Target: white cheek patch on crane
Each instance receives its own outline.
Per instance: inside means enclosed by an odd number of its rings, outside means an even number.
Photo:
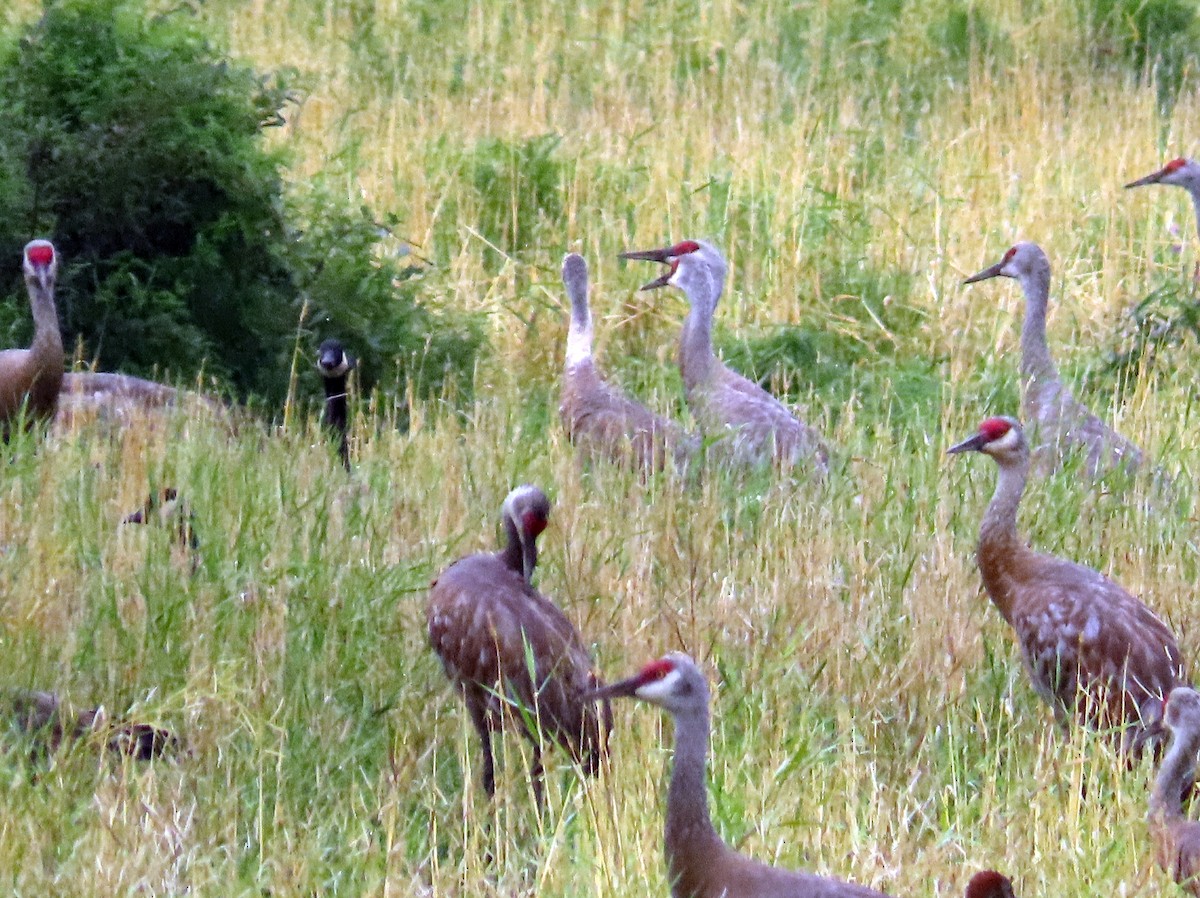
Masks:
[[[635,693],[640,698],[653,702],[663,702],[673,694],[682,676],[678,670],[671,670],[660,679],[653,680],[638,688]]]
[[[986,445],[987,451],[998,450],[1005,451],[1015,448],[1019,441],[1018,432],[1014,429],[1009,429],[1005,434],[993,440],[989,441]]]

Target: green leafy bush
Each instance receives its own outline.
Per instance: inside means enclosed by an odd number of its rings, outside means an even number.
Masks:
[[[418,393],[440,392],[450,374],[470,376],[482,337],[474,324],[429,312],[418,304],[419,271],[378,256],[379,232],[367,210],[345,210],[318,192],[288,204],[281,175],[283,157],[263,147],[262,130],[277,124],[289,95],[285,77],[262,77],[217,53],[182,11],[152,18],[137,0],[50,0],[40,21],[0,59],[0,133],[7,135],[0,153],[0,284],[13,287],[13,302],[0,304],[0,329],[13,341],[27,339],[32,326],[19,280],[20,246],[32,236],[51,235],[62,254],[58,302],[65,343],[108,370],[189,378],[202,370],[223,379],[241,396],[254,395],[277,407],[287,396],[291,359],[305,299],[315,311],[324,336],[336,334],[363,360],[359,375],[365,385],[416,385]],[[289,225],[289,211],[311,223],[302,231]]]
[[[236,390],[278,400],[286,393],[288,336],[295,324],[290,274],[279,250],[287,228],[282,216],[280,158],[261,147],[260,132],[275,121],[287,95],[284,85],[222,59],[181,13],[151,18],[139,4],[119,0],[53,0],[42,17],[0,61],[0,129],[13,153],[24,162],[27,189],[7,189],[0,197],[1,244],[7,249],[34,235],[52,235],[65,262],[59,281],[59,309],[67,346],[81,342],[84,355],[106,367],[140,374],[164,367],[188,375],[202,368],[227,377]],[[7,250],[1,262],[8,273],[19,260]]]

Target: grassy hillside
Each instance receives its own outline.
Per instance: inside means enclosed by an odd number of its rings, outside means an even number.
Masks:
[[[277,424],[227,428],[181,414],[121,428],[101,423],[11,445],[0,485],[0,684],[55,689],[172,727],[189,746],[179,763],[113,765],[77,749],[43,770],[12,753],[0,757],[0,881],[15,895],[667,895],[660,830],[670,727],[655,709],[620,703],[611,771],[583,785],[558,753],[549,760],[547,814],[534,813],[520,740],[505,739],[494,805],[478,789],[478,745],[424,638],[424,588],[458,555],[494,545],[499,503],[514,483],[539,482],[556,502],[536,582],[576,620],[611,679],[677,647],[700,658],[714,686],[713,808],[719,831],[753,856],[914,896],[956,895],[979,866],[1011,871],[1020,895],[1153,895],[1174,889],[1151,863],[1144,822],[1149,765],[1130,770],[1093,734],[1061,734],[1030,690],[1009,631],[981,591],[972,548],[995,473],[988,459],[943,455],[987,414],[1016,412],[1020,290],[1008,280],[962,288],[959,283],[1022,238],[1041,242],[1054,264],[1049,339],[1076,392],[1176,476],[1177,499],[1148,510],[1143,483],[1090,486],[1070,468],[1032,486],[1020,519],[1033,544],[1106,571],[1171,621],[1189,658],[1197,658],[1196,343],[1167,348],[1124,380],[1103,372],[1127,310],[1156,288],[1184,291],[1200,246],[1184,192],[1120,186],[1195,148],[1200,116],[1194,90],[1164,113],[1157,90],[1087,18],[1088,3],[950,2],[654,3],[213,2],[199,11],[238,56],[265,70],[294,65],[309,87],[284,130],[296,191],[318,176],[355,202],[400,215],[411,250],[442,272],[446,302],[488,314],[492,351],[476,373],[475,402],[414,404],[380,395],[358,407],[354,476],[347,478],[304,408]],[[717,328],[726,355],[768,377],[825,430],[840,459],[827,483],[709,475],[699,486],[580,467],[555,421],[565,317],[557,266],[566,249],[588,257],[603,363],[651,405],[684,415],[672,347],[686,305],[675,293],[636,294],[649,271],[614,256],[686,237],[708,237],[726,250],[732,269]],[[194,504],[203,563],[192,577],[163,530],[117,526],[151,487],[174,483]],[[23,1],[11,22],[37,14]]]

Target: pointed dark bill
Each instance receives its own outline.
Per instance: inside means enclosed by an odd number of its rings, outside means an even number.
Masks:
[[[1000,276],[1003,262],[999,262],[979,272],[963,281],[964,285],[973,283]]]
[[[670,252],[673,247],[662,247],[664,248],[640,251],[626,251],[619,254],[619,258],[630,260],[634,260],[653,261],[668,264],[670,257]]]
[[[976,434],[952,446],[947,450],[947,454],[955,454],[970,451],[981,451],[982,447],[987,443],[987,439],[981,432]]]
[[[1168,169],[1164,168],[1134,181],[1128,183],[1123,186],[1127,189],[1159,183],[1166,174]]]
[[[631,697],[635,695],[637,689],[644,684],[641,674],[639,674],[622,681],[604,686],[586,693],[582,698],[586,701],[598,701],[614,697]]]
[[[671,262],[671,250],[675,247],[665,247],[657,249],[640,251],[627,251],[619,254],[619,258],[631,260],[653,261],[672,266],[669,270],[661,276],[642,285],[638,290],[645,291],[667,286],[675,269]]]

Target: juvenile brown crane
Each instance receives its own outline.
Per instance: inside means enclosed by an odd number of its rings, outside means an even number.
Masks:
[[[351,470],[348,439],[348,419],[347,382],[349,373],[356,365],[355,359],[346,352],[341,342],[335,339],[327,339],[319,346],[317,366],[324,383],[325,401],[322,423],[338,441],[339,456],[346,470]]]
[[[689,240],[662,249],[623,252],[620,258],[661,262],[669,267],[666,273],[641,287],[644,291],[672,284],[685,292],[690,308],[679,338],[678,359],[689,406],[704,436],[730,439],[734,458],[753,463],[773,460],[781,464],[806,466],[821,475],[828,470],[828,452],[816,430],[796,418],[786,406],[761,387],[726,366],[714,353],[712,342],[712,322],[728,268],[719,250],[707,243]]]
[[[1123,750],[1138,753],[1146,742],[1160,738],[1162,700],[1175,686],[1186,685],[1183,662],[1173,633],[1140,601],[1101,573],[1081,565],[1031,550],[1017,532],[1016,513],[1026,485],[1030,462],[1029,448],[1020,424],[1011,417],[995,417],[985,420],[974,435],[951,447],[949,453],[976,451],[990,456],[999,467],[999,481],[981,524],[977,560],[984,586],[998,610],[1015,631],[1026,669],[1038,694],[1053,707],[1057,719],[1064,724],[1073,718],[1086,725],[1113,730]]]
[[[560,745],[589,775],[596,772],[606,749],[612,714],[606,703],[601,710],[584,697],[600,683],[578,631],[562,611],[530,584],[537,558],[536,539],[547,526],[551,504],[540,488],[527,484],[515,488],[504,500],[501,516],[507,540],[501,552],[472,554],[451,564],[433,582],[428,599],[427,618],[430,641],[452,683],[462,692],[469,715],[482,741],[482,784],[487,795],[494,795],[494,768],[491,733],[514,723],[533,745],[530,777],[538,805],[542,802],[541,739],[548,738]]]
[[[12,425],[24,409],[28,420],[46,419],[54,414],[62,382],[64,367],[64,352],[54,299],[58,260],[53,244],[46,240],[32,240],[24,248],[23,270],[35,326],[33,339],[29,349],[0,350],[0,431],[6,439]]]
[[[966,285],[997,277],[1014,278],[1020,283],[1026,302],[1024,321],[1021,333],[1021,377],[1023,385],[1023,413],[1035,430],[1039,468],[1052,469],[1058,465],[1062,448],[1074,447],[1085,453],[1086,470],[1093,477],[1118,467],[1133,471],[1142,464],[1142,453],[1134,444],[1105,424],[1074,397],[1062,380],[1051,358],[1046,339],[1046,316],[1051,272],[1049,262],[1043,250],[1034,242],[1020,242],[1011,247],[1000,261],[965,280]]]
[[[1164,167],[1157,171],[1124,185],[1126,189],[1155,184],[1181,187],[1187,190],[1192,200],[1198,226],[1200,230],[1200,164],[1190,159],[1180,157],[1169,161]]]
[[[665,851],[672,898],[882,898],[879,891],[838,880],[769,866],[733,851],[718,835],[711,822],[707,801],[706,768],[710,729],[709,710],[710,698],[706,679],[689,655],[672,653],[649,663],[637,675],[591,693],[598,700],[622,696],[642,699],[667,710],[674,718],[675,740],[674,759],[667,799],[665,831]]]
[[[569,439],[587,455],[605,457],[619,464],[631,462],[644,471],[661,470],[668,458],[673,458],[676,467],[683,468],[698,447],[698,441],[675,423],[657,415],[602,378],[593,359],[593,327],[588,301],[588,267],[581,255],[570,253],[563,260],[562,277],[571,305],[571,311],[561,393],[560,416]]]
[[[1169,694],[1163,720],[1172,737],[1155,782],[1149,804],[1149,827],[1158,862],[1162,868],[1194,896],[1200,896],[1200,822],[1189,820],[1183,812],[1181,797],[1193,782],[1197,753],[1200,749],[1200,694],[1191,688],[1177,687]]]
[[[1015,898],[1011,881],[1004,875],[991,870],[977,872],[970,880],[965,891],[965,898]]]

